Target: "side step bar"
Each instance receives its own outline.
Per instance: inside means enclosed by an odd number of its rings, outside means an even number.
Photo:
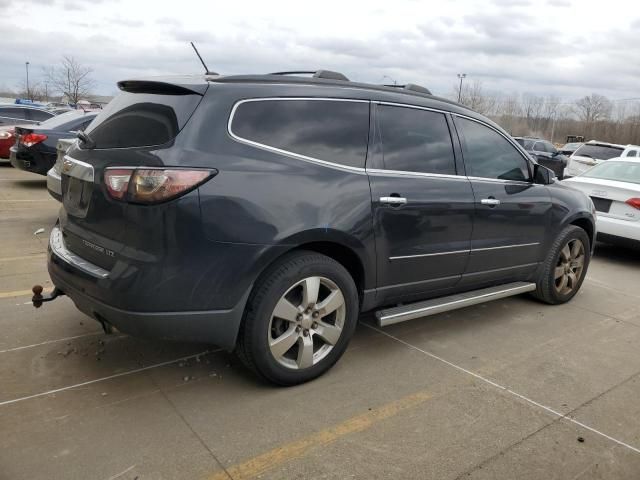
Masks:
[[[378,325],[382,327],[418,318],[482,303],[523,293],[532,291],[536,289],[536,284],[527,282],[514,282],[511,283],[443,297],[428,300],[377,311],[375,315],[377,320]]]

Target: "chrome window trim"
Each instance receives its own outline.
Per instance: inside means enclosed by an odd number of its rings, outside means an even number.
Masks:
[[[448,111],[434,108],[430,107],[426,107],[412,104],[408,104],[396,102],[384,101],[372,101],[371,103],[379,105],[397,106],[400,107],[412,108],[421,110],[425,110],[434,112],[444,114],[444,115],[452,113]]]
[[[405,171],[391,170],[381,169],[367,168],[366,170],[369,174],[377,176],[406,176],[413,177],[436,178],[448,179],[463,180],[467,180],[466,176],[462,175],[440,174],[419,172]]]
[[[65,175],[89,182],[94,182],[94,169],[92,165],[75,159],[65,154],[61,169],[61,173]]]
[[[492,183],[514,184],[515,185],[526,185],[528,186],[537,185],[532,182],[526,181],[512,180],[498,179],[494,179],[485,177],[467,176],[468,180],[480,181],[484,181]]]
[[[227,132],[233,139],[241,143],[249,145],[268,151],[285,155],[294,158],[332,168],[359,174],[366,174],[366,169],[363,167],[354,167],[340,164],[321,159],[300,154],[268,145],[253,141],[239,136],[232,131],[232,124],[237,108],[244,103],[266,101],[298,101],[302,100],[323,101],[351,102],[356,103],[372,103],[368,100],[358,99],[351,99],[324,97],[308,97],[302,96],[300,97],[264,97],[250,98],[237,101],[233,106],[227,124]]]
[[[110,272],[88,261],[68,250],[64,242],[64,239],[60,227],[54,226],[51,231],[49,243],[53,254],[54,254],[65,262],[86,273],[98,278],[107,278]]]

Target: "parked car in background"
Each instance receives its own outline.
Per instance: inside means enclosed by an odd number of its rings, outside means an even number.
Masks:
[[[327,371],[344,354],[362,311],[374,311],[380,327],[527,291],[548,304],[566,303],[578,292],[588,268],[596,225],[589,197],[556,181],[551,171],[538,164],[497,124],[464,106],[431,95],[426,88],[412,85],[394,87],[355,83],[337,72],[317,71],[312,78],[282,74],[261,75],[172,77],[119,82],[120,95],[109,103],[66,154],[62,169],[63,203],[58,224],[51,230],[48,269],[56,292],[64,292],[78,308],[104,325],[130,334],[211,343],[236,351],[245,364],[262,378],[288,386],[310,380]]]
[[[640,157],[640,146],[634,145],[627,145],[622,154],[621,153],[621,157],[626,158],[635,158]]]
[[[625,243],[629,240],[640,242],[640,158],[626,158],[613,158],[593,167],[583,174],[573,177],[562,182],[564,184],[580,190],[591,197],[597,211],[597,240],[613,243]]]
[[[553,171],[557,178],[562,179],[564,174],[564,170],[569,159],[559,151],[555,147],[551,142],[535,137],[513,137],[517,142],[534,157],[537,162]]]
[[[64,158],[69,148],[75,143],[76,139],[67,138],[65,139],[59,139],[56,146],[56,160],[54,165],[47,173],[47,189],[50,195],[55,199],[62,202],[62,188],[61,175]]]
[[[45,121],[55,116],[55,113],[43,108],[26,105],[6,104],[0,106],[0,126],[31,125],[35,125]]]
[[[560,148],[559,149],[560,152],[564,155],[568,157],[576,151],[579,147],[583,145],[583,142],[573,142],[571,143],[567,143]]]
[[[585,143],[580,147],[570,156],[565,173],[566,178],[582,174],[594,166],[612,158],[616,158],[621,156],[625,149],[624,145],[609,143],[592,140]]]
[[[74,138],[78,131],[83,131],[96,116],[95,112],[71,111],[55,117],[35,127],[15,127],[15,142],[10,151],[10,161],[14,167],[42,175],[46,175],[49,170],[54,166],[57,154],[56,149],[58,140],[62,138]]]
[[[15,126],[0,126],[0,159],[9,159],[10,153],[10,148],[15,142]]]

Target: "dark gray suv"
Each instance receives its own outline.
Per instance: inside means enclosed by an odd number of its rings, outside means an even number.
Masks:
[[[212,343],[237,352],[247,365],[264,379],[286,386],[307,381],[327,371],[344,352],[361,312],[374,311],[381,326],[528,291],[550,305],[569,301],[581,286],[589,263],[595,231],[593,207],[589,197],[555,182],[551,172],[535,163],[513,139],[490,120],[462,106],[430,95],[427,89],[413,85],[398,88],[355,83],[334,72],[319,71],[311,78],[293,75],[203,76],[120,81],[121,93],[96,118],[76,145],[69,150],[62,166],[63,207],[50,239],[49,270],[56,294],[67,294],[80,310],[101,322],[106,331],[115,328],[134,335]]]

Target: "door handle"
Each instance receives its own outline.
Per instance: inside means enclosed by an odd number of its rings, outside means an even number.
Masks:
[[[395,196],[390,196],[388,197],[380,197],[379,201],[380,201],[381,204],[402,205],[406,204],[407,203],[407,199],[403,197]]]
[[[485,199],[481,199],[481,204],[485,205],[494,206],[500,205],[501,201],[499,199],[491,198],[487,198]]]

